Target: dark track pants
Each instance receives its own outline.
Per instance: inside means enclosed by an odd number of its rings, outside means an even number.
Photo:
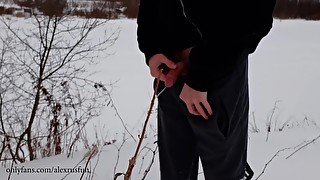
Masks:
[[[165,90],[158,98],[159,103],[158,108],[158,139],[160,162],[161,180],[196,180],[198,175],[198,164],[199,156],[203,166],[204,174],[206,180],[239,180],[244,176],[247,156],[248,118],[249,99],[248,94],[248,53],[240,58],[245,58],[243,63],[239,64],[236,69],[231,75],[227,77],[221,88],[215,91],[208,91],[208,100],[213,110],[214,114],[209,120],[205,120],[199,116],[191,115],[188,111],[185,104],[179,97],[184,82],[183,77],[172,87]]]

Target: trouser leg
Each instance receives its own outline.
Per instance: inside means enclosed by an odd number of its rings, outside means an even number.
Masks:
[[[159,98],[159,104],[158,135],[160,162],[161,180],[189,180],[191,176],[196,178],[197,170],[198,156],[200,156],[202,163],[206,180],[239,180],[244,176],[247,154],[248,118],[249,99],[248,94],[247,61],[243,61],[236,70],[229,78],[219,91],[208,91],[208,100],[213,109],[214,114],[209,120],[205,120],[199,116],[190,115],[184,103],[178,98],[184,82],[181,80],[175,84],[175,86],[166,90]]]
[[[243,118],[238,119],[242,122],[232,127],[232,130],[227,122],[220,122],[223,121],[230,121],[219,116],[225,116],[216,112],[216,116],[206,121],[197,117],[191,117],[190,122],[198,140],[198,148],[199,154],[203,167],[206,180],[237,180],[241,179],[244,175],[245,166],[246,162],[247,138],[247,129],[246,125],[247,121]],[[216,110],[221,111],[217,107],[221,105],[216,105]],[[211,127],[213,129],[208,129]]]
[[[188,118],[196,138],[199,155],[202,163],[206,180],[240,180],[244,175],[246,165],[247,153],[248,123],[248,115],[249,103],[248,90],[247,67],[247,61],[244,61],[232,75],[226,84],[217,92],[208,92],[208,100],[214,111],[214,115],[207,121],[198,116],[189,115]]]
[[[170,94],[169,90],[167,90],[159,97],[158,116],[158,142],[159,148],[160,168],[161,180],[196,180],[198,175],[198,165],[199,157],[196,151],[196,140],[193,133],[187,118],[183,112],[179,110],[179,105],[177,105],[177,99]]]

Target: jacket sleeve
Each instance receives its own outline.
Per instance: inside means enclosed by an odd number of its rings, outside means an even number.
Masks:
[[[157,10],[157,1],[155,0],[140,0],[139,11],[137,21],[138,26],[137,31],[137,37],[138,43],[140,50],[144,53],[147,65],[148,63],[149,58],[156,54],[161,53],[161,42],[159,36],[160,35],[158,21],[158,17],[156,12]]]
[[[215,26],[209,25],[209,22],[212,22],[212,17],[209,15],[202,16],[204,22],[208,22],[202,25],[202,41],[191,50],[189,60],[188,72],[186,84],[199,91],[206,91],[210,88],[216,88],[220,85],[212,85],[212,83],[220,82],[228,75],[233,72],[236,67],[243,58],[236,57],[238,56],[244,48],[248,49],[250,53],[254,52],[261,39],[268,34],[272,26],[273,18],[272,16],[275,0],[260,0],[252,7],[256,8],[251,12],[244,16],[239,15],[241,12],[237,12],[239,16],[237,18],[237,14],[233,14],[234,20],[219,19],[215,19]],[[222,33],[225,37],[220,37]],[[242,27],[244,23],[246,27]]]
[[[148,64],[149,59],[154,55],[160,53],[170,56],[176,52],[194,46],[200,38],[199,33],[193,24],[192,24],[184,17],[182,8],[179,0],[140,0],[139,12],[137,21],[138,25],[137,33],[139,49],[145,54],[146,63]],[[161,8],[161,11],[157,10]]]

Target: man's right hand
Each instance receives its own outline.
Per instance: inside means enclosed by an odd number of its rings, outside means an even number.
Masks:
[[[175,64],[175,63],[162,54],[157,54],[151,57],[149,61],[149,66],[151,75],[156,78],[160,77],[160,80],[165,82],[165,87],[170,87],[174,85],[177,80],[181,75],[186,73],[186,68],[188,61],[189,55],[191,48],[188,48],[176,54],[176,56],[182,61]],[[163,71],[159,68],[162,64],[169,68],[168,70]]]
[[[176,64],[172,61],[168,59],[165,55],[161,54],[156,54],[150,58],[149,63],[150,74],[154,77],[156,78],[160,78],[161,81],[164,81],[167,87],[170,87],[174,84],[170,81],[172,81],[172,74],[173,70],[176,70],[179,65]],[[169,69],[169,72],[166,74],[162,72],[159,68],[161,64],[162,64],[166,65]]]

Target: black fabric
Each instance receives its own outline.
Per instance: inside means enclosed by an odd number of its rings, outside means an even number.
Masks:
[[[214,114],[208,121],[199,116],[195,116],[189,113],[184,102],[178,97],[187,77],[181,77],[174,86],[165,90],[158,98],[159,102],[158,111],[158,139],[160,163],[161,180],[196,180],[198,175],[198,161],[200,156],[203,167],[206,180],[241,180],[245,175],[247,160],[248,117],[249,100],[248,93],[248,51],[243,51],[237,58],[241,62],[233,72],[226,77],[226,83],[217,90],[212,90],[208,91],[208,101],[213,109]],[[160,91],[163,87],[163,83],[159,89]]]
[[[268,34],[272,26],[273,20],[272,16],[275,0],[245,0],[213,1],[197,0],[140,0],[139,15],[137,20],[138,26],[137,32],[139,48],[145,54],[146,64],[154,54],[163,53],[169,58],[174,57],[175,52],[188,48],[193,47],[190,53],[187,75],[179,78],[177,83],[163,92],[158,98],[159,102],[158,111],[158,136],[161,180],[196,180],[198,171],[198,160],[201,159],[206,180],[239,180],[244,177],[249,178],[252,174],[247,165],[248,112],[249,107],[248,86],[248,54],[254,52],[262,38]],[[178,97],[185,82],[195,90],[208,92],[208,100],[215,114],[207,120],[189,113],[184,102]],[[163,89],[163,84],[158,88]]]
[[[150,57],[158,53],[168,54],[190,47],[194,47],[190,54],[190,63],[188,67],[188,75],[185,82],[191,87],[200,91],[206,91],[213,88],[220,87],[216,84],[224,83],[223,79],[234,71],[234,69],[242,62],[238,62],[236,57],[245,49],[249,49],[250,53],[254,52],[259,42],[271,29],[273,20],[272,16],[275,0],[240,0],[216,1],[194,0],[141,0],[137,22],[139,27],[137,31],[139,46],[140,50],[145,54],[147,64]]]
[[[245,180],[251,180],[253,177],[254,173],[252,169],[248,163],[246,164],[245,173]]]

